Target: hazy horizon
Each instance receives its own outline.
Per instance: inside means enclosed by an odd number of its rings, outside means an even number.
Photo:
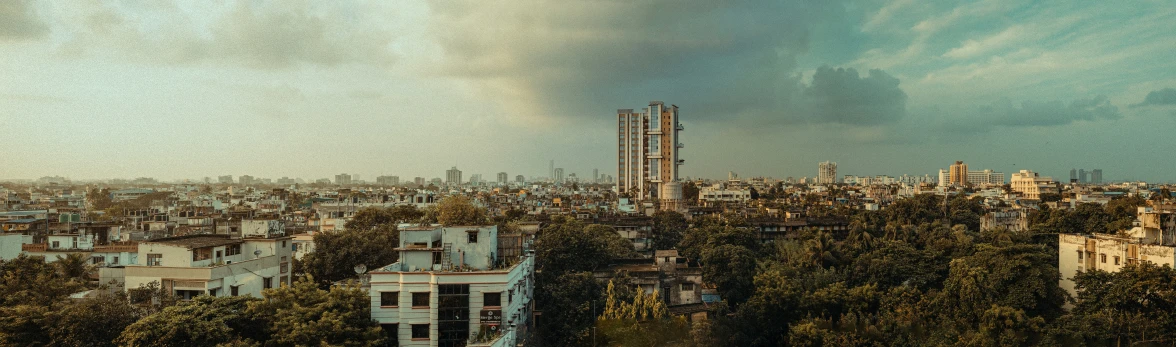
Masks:
[[[196,3],[162,1],[103,3],[17,0],[0,3],[0,133],[0,179],[35,179],[46,175],[85,179],[152,177],[163,180],[213,178],[224,175],[315,180],[349,172],[371,182],[379,175],[436,178],[453,166],[491,181],[498,172],[529,177],[547,176],[549,160],[583,178],[594,170],[615,176],[615,110],[645,108],[654,99],[681,107],[682,176],[720,178],[731,170],[743,177],[813,177],[821,160],[839,162],[838,175],[929,175],[957,160],[1008,174],[1026,168],[1065,182],[1071,168],[1103,169],[1105,180],[1171,181],[1170,146],[1162,140],[1176,131],[1176,7],[1162,1],[1087,4],[1064,2],[982,1],[960,4],[907,1],[751,1],[734,4],[699,1],[500,3],[449,1],[224,2]]]

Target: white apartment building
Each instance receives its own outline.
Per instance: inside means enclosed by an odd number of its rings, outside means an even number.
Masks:
[[[531,300],[533,296],[534,257],[531,253],[505,249],[498,242],[498,226],[414,227],[402,227],[399,247],[400,261],[370,272],[371,315],[400,346],[514,346],[524,341],[529,334],[532,311]],[[476,341],[475,336],[489,336]]]
[[[837,183],[837,163],[828,161],[819,163],[817,180],[817,184],[832,184]]]
[[[1002,185],[1005,183],[1004,174],[1001,172],[996,172],[990,169],[987,169],[979,171],[967,171],[967,182],[972,185],[980,187],[987,186]]]
[[[1072,295],[1076,295],[1073,276],[1081,271],[1100,270],[1111,272],[1118,271],[1127,264],[1146,261],[1161,265],[1176,266],[1176,214],[1156,212],[1150,207],[1138,207],[1136,226],[1121,235],[1103,234],[1084,235],[1066,234],[1059,234],[1059,270],[1061,274],[1059,285]]]
[[[1010,182],[1010,188],[1015,192],[1019,192],[1026,198],[1035,200],[1040,199],[1041,194],[1058,192],[1053,180],[1049,177],[1041,177],[1035,172],[1028,170],[1021,170],[1011,175]]]
[[[678,121],[678,108],[675,104],[668,107],[661,101],[653,101],[641,112],[635,112],[631,109],[618,109],[618,155],[617,184],[616,188],[619,193],[630,193],[634,199],[645,200],[656,198],[674,200],[680,200],[682,196],[671,196],[677,192],[672,188],[667,189],[665,184],[678,181],[679,166],[685,162],[678,158],[678,150],[684,146],[679,141],[679,133],[684,129]]]
[[[716,184],[711,186],[701,188],[699,191],[698,202],[704,206],[712,206],[723,203],[745,203],[751,199],[750,189],[744,188],[725,187],[723,184]]]
[[[291,237],[231,239],[226,235],[189,235],[140,242],[137,247],[137,262],[123,267],[100,268],[100,277],[103,283],[113,280],[120,283],[124,289],[133,289],[157,281],[163,289],[183,298],[188,299],[203,294],[221,297],[226,296],[250,295],[261,298],[261,290],[291,283],[290,262],[292,255]]]

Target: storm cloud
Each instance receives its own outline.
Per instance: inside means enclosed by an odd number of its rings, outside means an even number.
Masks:
[[[971,117],[976,123],[977,128],[981,129],[992,126],[1021,127],[1038,127],[1059,126],[1081,121],[1114,120],[1121,117],[1117,106],[1113,105],[1107,97],[1102,95],[1087,99],[1077,99],[1067,104],[1059,100],[1047,101],[1026,100],[1017,105],[1007,98],[993,104],[979,107]]]
[[[805,88],[803,95],[815,122],[857,125],[870,125],[894,122],[902,118],[906,111],[905,103],[908,96],[899,87],[899,80],[878,69],[870,70],[867,76],[862,78],[854,68],[833,68],[826,66],[817,69],[810,85]]]
[[[1172,88],[1165,88],[1163,89],[1149,92],[1142,102],[1132,105],[1133,107],[1160,105],[1176,105],[1176,89]]]
[[[6,0],[0,2],[0,40],[18,40],[40,38],[46,36],[49,32],[49,27],[40,19],[32,6],[33,2],[30,0]]]

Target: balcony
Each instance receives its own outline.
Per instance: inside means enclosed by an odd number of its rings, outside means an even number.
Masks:
[[[48,244],[21,244],[22,251],[27,252],[45,252],[48,248]]]
[[[677,124],[675,128],[676,131],[683,131],[684,129],[684,128],[681,124]]]

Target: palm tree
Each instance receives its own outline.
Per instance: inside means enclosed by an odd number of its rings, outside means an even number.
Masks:
[[[848,235],[847,242],[855,249],[863,251],[868,251],[874,248],[877,242],[877,238],[860,225],[860,222],[855,221],[851,228],[850,234]]]
[[[94,269],[93,265],[89,264],[89,260],[84,253],[70,253],[64,256],[58,255],[57,260],[54,264],[60,275],[66,278],[87,280],[85,279]]]
[[[806,253],[812,264],[823,267],[835,265],[839,262],[839,253],[838,246],[831,236],[828,232],[821,232],[814,238],[809,240],[806,244]]]

